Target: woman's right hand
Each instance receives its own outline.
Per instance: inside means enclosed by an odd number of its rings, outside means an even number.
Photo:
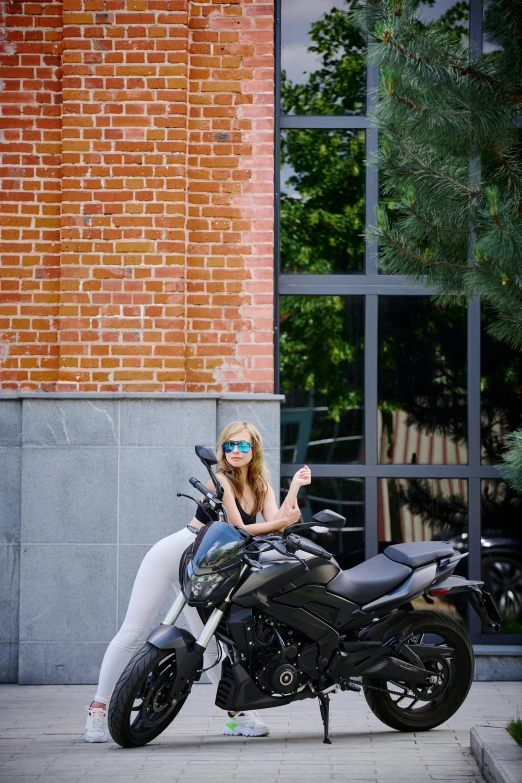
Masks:
[[[301,512],[296,502],[293,507],[286,498],[283,505],[284,509],[284,514],[279,520],[278,530],[282,530],[288,526],[296,523],[300,520]]]

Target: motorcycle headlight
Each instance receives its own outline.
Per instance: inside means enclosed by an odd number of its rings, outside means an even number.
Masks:
[[[220,574],[209,574],[205,575],[192,577],[190,587],[191,599],[201,601],[207,600],[212,593],[223,580],[224,577]]]

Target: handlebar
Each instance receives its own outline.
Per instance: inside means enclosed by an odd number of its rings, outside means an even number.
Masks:
[[[207,500],[212,501],[218,500],[218,495],[214,492],[210,490],[195,478],[189,478],[189,482],[192,486],[203,494]]]
[[[290,553],[294,553],[298,550],[300,550],[319,557],[326,560],[332,560],[333,555],[321,547],[307,540],[304,540],[300,537],[291,534],[286,540],[286,547]]]

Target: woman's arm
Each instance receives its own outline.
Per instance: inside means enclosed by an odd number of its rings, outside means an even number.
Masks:
[[[244,524],[236,504],[234,495],[230,484],[227,478],[221,473],[219,477],[224,490],[223,503],[226,509],[229,521],[236,526],[243,528],[253,535],[261,535],[276,532],[291,524],[298,521],[300,513],[297,507],[291,508],[286,502],[277,513],[277,520],[266,521],[262,523],[256,523],[248,525]],[[215,489],[213,483],[209,480],[206,486],[210,489]],[[263,517],[266,519],[264,512],[263,507]]]
[[[269,486],[263,509],[263,517],[272,521],[276,521],[285,515],[285,502],[292,508],[296,507],[297,497],[300,487],[311,483],[311,471],[309,467],[305,465],[294,475],[288,492],[285,501],[278,511],[273,489]]]

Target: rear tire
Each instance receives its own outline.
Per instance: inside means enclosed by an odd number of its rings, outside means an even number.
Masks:
[[[108,711],[108,724],[110,733],[115,742],[126,748],[143,746],[161,734],[175,718],[183,706],[188,694],[173,704],[168,697],[169,691],[174,681],[176,674],[175,653],[171,650],[161,650],[148,643],[135,653],[117,683],[111,698]]]
[[[364,694],[369,707],[379,720],[392,728],[405,732],[429,730],[449,720],[464,702],[473,681],[474,669],[474,653],[468,636],[458,623],[451,618],[433,611],[415,611],[391,616],[365,637],[374,640],[383,640],[411,625],[411,632],[422,638],[429,634],[443,640],[435,643],[455,649],[451,658],[426,658],[425,665],[430,667],[443,680],[440,696],[428,702],[421,702],[405,696],[398,698],[389,693],[370,689],[372,685],[383,689],[397,692],[410,687],[405,683],[391,682],[363,677]],[[433,643],[426,639],[426,644]]]

